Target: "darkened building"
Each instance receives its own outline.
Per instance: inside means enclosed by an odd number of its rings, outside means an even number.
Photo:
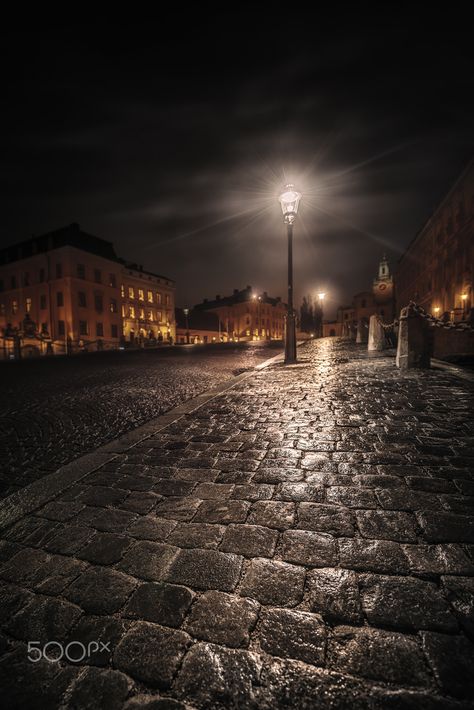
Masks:
[[[399,261],[396,277],[396,299],[398,312],[412,300],[438,317],[444,314],[452,320],[457,321],[466,318],[473,306],[472,297],[472,289],[474,274],[474,163],[472,160],[433,213],[414,238]]]

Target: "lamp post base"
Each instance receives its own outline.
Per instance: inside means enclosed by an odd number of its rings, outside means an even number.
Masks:
[[[291,364],[296,363],[297,359],[296,354],[296,339],[295,316],[294,314],[290,315],[288,313],[286,327],[285,350],[285,364]]]

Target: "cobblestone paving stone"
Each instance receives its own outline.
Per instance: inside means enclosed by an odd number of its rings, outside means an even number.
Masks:
[[[102,353],[15,363],[5,363],[0,366],[0,386],[2,394],[0,406],[0,446],[2,457],[0,472],[0,498],[7,496],[59,467],[155,417],[242,371],[253,367],[278,352],[279,344],[265,345],[257,343],[228,346],[221,350],[211,347],[190,349],[186,348]]]
[[[337,339],[325,339],[300,350],[301,363],[291,367],[274,366],[255,374],[81,480],[51,502],[6,530],[1,541],[0,674],[4,707],[197,709],[252,708],[463,710],[474,706],[474,468],[471,384],[442,371],[398,372],[390,356],[369,358],[363,348]],[[89,642],[99,640],[111,646],[79,662],[27,662],[27,641]]]

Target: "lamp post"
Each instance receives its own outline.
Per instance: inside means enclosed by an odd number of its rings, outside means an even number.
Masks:
[[[280,203],[285,222],[287,226],[288,248],[288,299],[285,346],[285,364],[291,364],[296,362],[296,339],[295,316],[293,305],[293,255],[292,251],[293,231],[293,227],[302,193],[297,192],[292,184],[287,184],[279,198]]]
[[[186,341],[188,345],[189,343],[189,329],[188,320],[189,308],[184,308],[183,311],[185,316],[186,326]]]
[[[326,295],[326,293],[324,292],[320,292],[319,291],[318,296],[320,307],[321,320],[320,325],[320,337],[323,337],[323,302]]]

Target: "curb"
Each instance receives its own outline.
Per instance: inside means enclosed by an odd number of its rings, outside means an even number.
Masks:
[[[474,373],[469,371],[462,367],[448,363],[444,361],[435,358],[431,358],[431,368],[436,369],[443,370],[453,375],[461,378],[474,384]]]
[[[126,433],[91,452],[76,459],[0,501],[0,531],[2,531],[64,492],[67,489],[108,462],[113,461],[119,454],[128,450],[172,424],[250,377],[257,371],[261,371],[284,357],[282,352],[257,365],[249,372],[242,373],[199,395],[179,405],[165,413]]]

